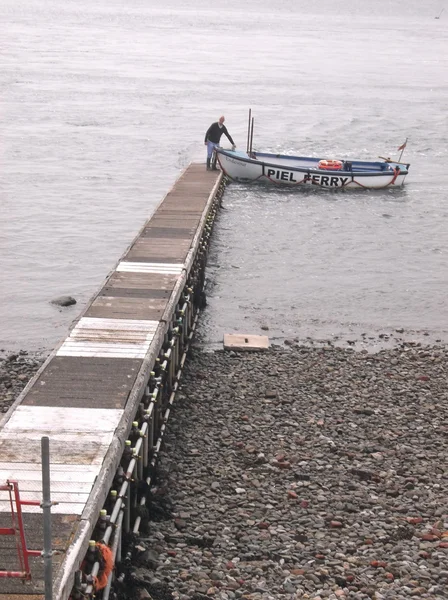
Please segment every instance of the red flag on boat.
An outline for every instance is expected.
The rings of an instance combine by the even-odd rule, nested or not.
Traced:
[[[404,150],[406,146],[407,142],[407,141],[401,145],[398,149],[398,151]]]

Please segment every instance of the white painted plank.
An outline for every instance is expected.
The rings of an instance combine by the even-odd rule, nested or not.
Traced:
[[[150,338],[146,340],[135,342],[136,343],[117,342],[113,340],[108,341],[95,339],[96,340],[77,339],[73,337],[66,340],[63,345],[67,348],[76,348],[90,350],[121,352],[125,353],[131,351],[146,351],[149,347],[153,336],[152,333]]]
[[[116,271],[121,272],[138,272],[143,273],[166,274],[171,274],[180,275],[184,268],[184,263],[156,263],[134,262],[122,261],[117,265]]]
[[[111,358],[144,359],[147,354],[143,351],[135,351],[133,352],[129,351],[126,353],[115,352],[112,350],[81,350],[62,347],[56,353],[57,356],[75,357],[106,358]]]
[[[83,473],[83,478],[87,472],[92,476],[93,480],[98,473],[98,467],[73,464],[51,464],[51,473],[57,474],[57,477],[63,477],[67,474],[75,476],[79,472]],[[13,468],[16,471],[23,471],[27,472],[27,477],[32,479],[32,474],[36,471],[41,471],[41,466],[38,464],[32,464],[20,462],[0,462],[0,472],[6,472]]]
[[[55,354],[59,356],[101,357],[108,358],[129,358],[144,359],[159,325],[159,321],[149,320],[115,319],[110,319],[83,317],[77,324]]]
[[[61,503],[57,505],[51,507],[51,514],[60,514],[81,515],[85,507],[85,503]],[[22,512],[28,514],[38,514],[43,515],[42,509],[38,506],[22,506]],[[0,513],[10,513],[11,511],[9,501],[5,502],[1,501],[0,504]]]
[[[115,319],[92,317],[82,317],[74,328],[96,329],[113,330],[126,330],[130,331],[134,330],[141,331],[156,331],[160,321],[151,320],[123,319]]]
[[[68,464],[101,465],[107,452],[109,445],[93,443],[88,444],[81,442],[73,442],[67,443],[50,441],[51,464]],[[41,446],[40,440],[23,440],[19,438],[4,440],[0,435],[0,455],[11,462],[15,459],[19,462],[27,462],[35,464],[40,464]]]
[[[63,485],[76,486],[81,484],[92,485],[99,473],[100,467],[96,465],[92,465],[96,473],[88,472],[87,469],[92,466],[84,465],[51,464],[50,469],[50,478],[52,482]],[[30,470],[26,471],[12,468],[0,470],[0,482],[5,484],[7,480],[18,481],[20,486],[25,481],[29,482],[33,490],[38,483],[40,485],[42,480],[41,465],[38,463],[29,465]],[[79,471],[75,472],[65,472],[55,471],[55,468],[61,467],[67,469],[74,467],[84,467],[86,471],[85,474]],[[34,466],[36,470],[31,470]]]
[[[4,426],[0,436],[4,433],[27,430],[31,432],[49,430],[55,433],[86,432],[92,432],[113,433],[120,420],[124,409],[78,408],[54,407],[19,405]],[[50,440],[50,451],[51,449],[51,438]]]
[[[152,340],[154,336],[153,332],[149,333],[137,331],[121,331],[119,332],[110,330],[106,330],[88,329],[84,328],[80,330],[77,329],[72,331],[70,338],[90,340],[112,341],[115,343],[139,343],[148,340]]]
[[[89,494],[87,493],[80,493],[76,491],[72,492],[69,491],[65,492],[58,492],[52,489],[51,490],[51,499],[53,502],[77,504],[80,503],[86,504],[88,500]],[[42,491],[27,491],[19,483],[20,500],[33,501],[42,501]],[[6,491],[0,491],[0,503],[9,501],[9,493]]]
[[[55,432],[51,429],[46,429],[42,428],[35,432],[18,428],[13,431],[2,431],[0,434],[0,441],[16,440],[18,436],[23,441],[40,441],[43,436],[49,436],[50,442],[62,442],[68,445],[75,442],[88,444],[99,443],[105,445],[109,445],[114,437],[114,431],[106,432],[89,432],[81,431],[68,433],[66,432]]]
[[[51,494],[58,492],[63,493],[69,493],[74,492],[89,495],[92,489],[94,480],[93,478],[91,482],[68,481],[57,481],[51,474],[50,478],[51,486]],[[7,480],[18,481],[20,493],[25,492],[33,492],[42,494],[42,483],[41,476],[35,480],[23,479],[19,477],[12,477],[9,475],[5,478],[0,470],[0,483],[5,484]]]
[[[106,340],[98,336],[100,339],[81,339],[77,339],[77,331],[74,336],[67,338],[57,352],[57,356],[100,356],[114,358],[144,358],[151,344],[154,334],[149,333],[141,337],[142,339],[134,343],[127,343],[117,340],[112,337]]]

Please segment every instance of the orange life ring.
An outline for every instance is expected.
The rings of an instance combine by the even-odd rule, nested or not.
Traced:
[[[101,555],[100,568],[98,575],[96,579],[94,587],[96,591],[104,589],[107,585],[109,576],[113,570],[114,566],[114,562],[113,553],[110,547],[99,542],[96,545]]]
[[[320,160],[318,164],[318,168],[322,170],[341,170],[343,166],[343,165],[342,161],[336,160]]]

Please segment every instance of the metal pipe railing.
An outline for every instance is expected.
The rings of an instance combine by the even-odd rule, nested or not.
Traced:
[[[118,550],[120,546],[121,542],[121,538],[123,518],[123,511],[121,511],[118,518],[117,525],[112,546],[112,550],[114,562],[115,564],[118,554]],[[103,593],[102,600],[109,600],[110,593],[113,579],[113,571],[109,575],[107,583]]]
[[[191,330],[188,336],[188,341],[181,360],[181,367],[177,373],[173,391],[170,397],[169,404],[172,407],[178,387],[182,369],[186,359],[191,341],[193,337],[197,324],[199,315],[197,312]],[[162,444],[162,440],[170,412],[170,408],[167,408],[164,417],[164,422],[161,428],[157,443],[154,449],[153,457],[150,464],[155,467],[157,456],[160,450]],[[138,534],[141,522],[141,517],[137,515],[132,532]],[[145,494],[140,501],[140,506],[145,506],[147,501]],[[148,476],[146,480],[147,487],[150,487],[151,483],[151,476]]]

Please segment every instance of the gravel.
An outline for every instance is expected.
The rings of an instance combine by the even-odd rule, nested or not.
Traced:
[[[0,359],[0,413],[6,413],[11,405],[44,361],[44,358],[39,354],[30,354],[22,349],[20,352],[7,354]]]
[[[375,599],[448,598],[448,398],[446,372],[448,349],[408,343],[375,354],[334,347],[309,347],[290,342],[289,347],[275,347],[265,353],[201,352],[195,348],[188,362],[169,424],[159,469],[161,477],[153,495],[173,510],[164,520],[150,521],[148,531],[139,539],[140,562],[132,577],[140,592],[155,598],[244,600],[371,598]],[[151,562],[144,558],[150,548]],[[135,591],[125,597],[140,597]]]

